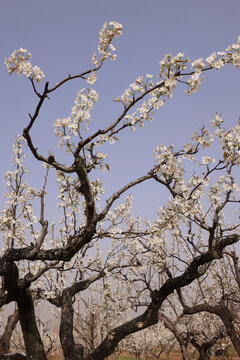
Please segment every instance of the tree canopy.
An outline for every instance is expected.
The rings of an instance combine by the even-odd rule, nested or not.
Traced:
[[[24,340],[26,356],[41,360],[46,360],[46,352],[36,319],[35,307],[47,301],[53,313],[60,309],[59,337],[65,360],[84,360],[105,359],[115,351],[122,340],[152,326],[162,320],[180,343],[183,357],[188,343],[200,349],[192,330],[182,330],[182,334],[175,328],[180,318],[173,324],[164,311],[169,300],[176,317],[198,312],[207,311],[223,319],[227,333],[240,355],[240,340],[237,334],[238,323],[233,325],[230,305],[239,302],[239,277],[233,245],[239,241],[239,179],[237,173],[240,162],[240,120],[231,128],[225,128],[221,114],[215,113],[208,126],[201,126],[181,148],[160,144],[153,151],[153,159],[148,171],[129,182],[124,182],[124,169],[122,185],[107,198],[104,194],[104,183],[99,177],[99,171],[107,171],[111,178],[111,169],[103,149],[120,140],[123,133],[130,130],[136,131],[150,121],[172,95],[176,86],[182,86],[189,96],[198,90],[204,75],[212,71],[218,71],[226,65],[240,69],[240,39],[223,51],[215,52],[205,59],[189,60],[182,52],[174,56],[167,54],[160,62],[159,74],[139,76],[121,95],[115,98],[116,110],[112,122],[105,127],[98,123],[99,129],[93,132],[89,130],[90,117],[99,96],[93,86],[107,59],[116,60],[114,38],[122,35],[122,25],[117,22],[104,23],[99,35],[98,52],[92,56],[92,66],[78,75],[69,75],[53,86],[48,80],[42,85],[46,76],[40,68],[31,64],[31,54],[23,48],[14,51],[4,62],[9,74],[26,75],[36,98],[35,110],[30,113],[21,135],[17,135],[13,148],[12,168],[5,174],[6,188],[6,202],[0,217],[2,240],[0,263],[0,274],[2,278],[1,307],[13,302],[18,306],[13,328],[19,320]],[[40,120],[42,109],[51,101],[51,95],[71,81],[83,83],[83,87],[77,93],[70,116],[53,120],[54,132],[58,146],[62,152],[62,158],[48,149],[52,146],[48,143],[43,154],[39,149],[37,140],[32,135],[32,130]],[[155,222],[132,214],[134,202],[131,190],[144,184],[158,183],[160,193],[164,188],[169,194],[168,202],[159,204]],[[97,339],[87,350],[83,338],[83,319],[77,323],[76,304],[79,299],[86,304],[81,307],[83,313],[89,306],[97,322]],[[56,222],[50,221],[46,216],[48,177],[55,173],[58,193],[56,201],[56,215],[61,214]],[[28,185],[28,170],[23,163],[26,152],[34,158],[39,165],[39,175],[45,169],[41,189]],[[220,338],[220,334],[213,334],[211,339],[204,339],[209,348]],[[94,300],[88,303],[84,299],[84,289],[94,294]],[[215,286],[218,303],[210,291],[212,282]],[[221,282],[216,280],[220,267],[224,275]],[[38,138],[46,138],[43,126]],[[81,334],[80,342],[76,343],[77,333]],[[101,315],[100,308],[106,317],[100,321]],[[199,299],[204,300],[204,304],[199,305]],[[223,317],[229,315],[228,320]]]

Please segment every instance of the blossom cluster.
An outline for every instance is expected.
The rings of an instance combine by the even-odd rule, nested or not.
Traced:
[[[32,66],[31,62],[29,60],[33,56],[25,49],[21,48],[17,50],[14,50],[13,52],[8,59],[6,57],[4,63],[7,69],[9,74],[11,74],[15,72],[20,75],[20,74],[24,74],[26,76],[36,80],[38,82],[40,82],[43,77],[45,77],[45,76],[42,70],[37,66]]]
[[[177,341],[173,334],[166,328],[162,322],[160,322],[156,325],[153,325],[151,328],[145,329],[129,336],[124,340],[124,349],[127,349],[128,352],[132,354],[141,354],[145,353],[154,355],[154,357],[158,358],[162,352],[166,352],[167,356],[170,350],[177,345]],[[143,323],[139,323],[138,326],[140,329],[143,325]]]
[[[131,195],[129,195],[125,198],[125,202],[117,206],[113,211],[111,209],[108,213],[105,219],[105,220],[100,222],[98,228],[98,232],[99,236],[102,236],[102,234],[107,234],[113,237],[122,233],[127,223],[127,228],[129,228],[132,226],[130,224],[132,220],[131,214],[132,208],[132,201],[133,199]]]
[[[180,156],[176,156],[176,153],[174,153],[174,149],[173,145],[166,147],[165,145],[161,145],[154,149],[153,155],[155,164],[156,164],[156,173],[162,176],[164,180],[168,182],[175,181],[176,181],[175,187],[176,189],[180,186],[182,177],[184,172],[184,170],[182,166],[181,165],[182,161]]]
[[[98,49],[99,55],[98,57],[95,53],[92,58],[92,62],[96,67],[100,65],[103,61],[110,57],[111,60],[115,60],[116,56],[116,54],[112,54],[116,49],[114,45],[111,43],[115,35],[117,37],[122,35],[122,28],[123,28],[121,24],[115,21],[112,21],[108,23],[106,22],[103,26],[99,33],[99,42]]]
[[[88,89],[84,88],[79,91],[77,96],[75,100],[75,104],[72,109],[71,116],[64,118],[57,118],[54,123],[54,132],[56,136],[60,139],[58,143],[59,147],[65,146],[67,153],[71,153],[75,149],[76,145],[71,142],[71,136],[79,136],[81,139],[81,130],[88,131],[88,126],[91,116],[90,111],[93,107],[94,103],[98,102],[98,93],[93,89]]]
[[[171,54],[166,54],[160,62],[160,71],[158,76],[161,80],[154,83],[152,74],[146,74],[147,81],[143,76],[138,76],[136,80],[124,91],[122,95],[117,97],[115,101],[123,104],[125,110],[132,107],[134,105],[137,109],[131,114],[127,113],[124,118],[125,120],[125,125],[130,126],[133,131],[137,125],[143,128],[145,120],[153,120],[154,109],[158,109],[163,106],[167,98],[172,98],[173,94],[172,90],[175,88],[178,81],[185,83],[188,87],[187,94],[193,93],[197,91],[200,84],[203,80],[203,72],[208,69],[214,68],[218,70],[228,63],[232,63],[238,69],[240,66],[240,38],[239,36],[237,43],[230,46],[224,51],[211,54],[204,63],[203,58],[194,60],[191,64],[191,69],[190,73],[183,73],[190,61],[188,58],[184,59],[184,53],[179,53],[175,56],[171,56]],[[149,95],[149,99],[147,101],[143,98],[147,95]],[[135,105],[143,99],[143,100],[140,106]],[[188,76],[188,80],[182,80],[184,76]]]
[[[170,55],[172,54],[166,54],[160,62],[160,70],[159,77],[164,79],[168,79],[178,75],[179,71],[185,70],[186,68],[186,64],[188,63],[189,59],[182,59],[184,58],[184,54],[183,53],[179,53],[175,56]]]
[[[106,157],[107,159],[107,154],[106,154],[101,151],[99,151],[93,150],[93,145],[98,146],[102,144],[102,141],[100,136],[99,138],[100,140],[86,147],[86,148],[88,151],[85,155],[85,160],[88,167],[96,169],[97,168],[104,172],[107,170],[111,170],[110,169],[109,165],[105,162]]]
[[[240,67],[240,38],[239,36],[237,42],[228,47],[227,47],[225,51],[214,52],[209,56],[205,59],[206,63],[204,63],[203,58],[197,59],[191,63],[193,71],[194,70],[189,80],[187,81],[188,85],[188,89],[187,93],[189,94],[193,93],[197,91],[199,86],[203,79],[202,73],[205,69],[210,68],[216,69],[219,72],[220,68],[231,62],[238,70]]]
[[[216,128],[215,136],[217,136],[220,140],[220,147],[223,153],[223,158],[225,162],[229,164],[231,163],[240,165],[240,121],[238,121],[237,125],[233,126],[230,130],[225,130],[222,126],[223,121],[220,116],[221,115],[216,114],[215,113],[214,118],[211,122],[212,127]]]
[[[210,227],[212,222],[216,217],[220,227],[224,227],[237,229],[238,219],[239,214],[235,214],[230,224],[226,225],[226,219],[222,208],[230,201],[234,201],[239,202],[240,189],[231,173],[233,166],[239,165],[239,158],[240,138],[239,133],[240,125],[239,123],[228,131],[222,128],[223,121],[219,115],[215,114],[214,119],[210,122],[216,133],[211,134],[207,129],[203,128],[200,133],[194,133],[192,137],[193,143],[185,145],[185,154],[182,152],[178,153],[173,150],[173,146],[167,147],[163,145],[158,147],[154,151],[154,158],[156,166],[155,170],[159,181],[171,190],[172,196],[167,203],[160,208],[158,212],[158,217],[152,228],[152,233],[162,239],[170,237],[174,246],[170,253],[179,256],[179,250],[176,246],[176,243],[181,243],[181,251],[189,262],[192,258],[186,245],[186,239],[193,242],[199,248],[204,246],[204,238],[203,231]],[[218,161],[208,155],[200,156],[198,154],[200,150],[210,146],[214,139],[217,140],[222,151],[222,155]],[[195,170],[191,176],[187,177],[186,172],[187,165],[184,169],[182,163],[184,158],[199,164],[200,174]],[[210,175],[214,170],[218,170],[219,178],[210,180]],[[209,200],[207,213],[205,210],[206,201],[205,194]],[[194,225],[194,231],[185,232],[184,228],[190,228]]]
[[[93,181],[91,181],[91,186],[93,194],[93,195],[98,202],[101,198],[101,197],[104,193],[105,192],[102,185],[103,185],[103,182],[99,179],[98,178]]]
[[[15,170],[6,172],[5,176],[5,180],[7,191],[5,195],[6,201],[4,210],[0,213],[0,228],[2,232],[5,246],[3,252],[10,245],[10,241],[15,244],[22,244],[27,240],[25,236],[28,229],[32,238],[36,239],[38,232],[34,231],[33,225],[38,221],[37,217],[34,214],[32,206],[32,201],[39,195],[35,188],[28,185],[26,181],[26,175],[29,171],[24,167],[23,163],[25,156],[22,149],[22,146],[25,140],[22,136],[18,136],[13,146],[13,156],[12,160]]]
[[[68,175],[61,171],[57,171],[57,176],[56,178],[58,186],[57,207],[63,209],[63,215],[59,221],[60,225],[63,224],[59,231],[60,231],[62,235],[69,234],[73,231],[76,231],[76,228],[79,214],[81,213],[81,208],[80,203],[79,194],[75,188],[73,179]]]
[[[143,100],[138,108],[135,104],[136,110],[131,114],[127,113],[125,116],[125,125],[130,126],[131,130],[135,130],[136,126],[143,127],[144,125],[144,121],[152,121],[154,112],[154,110],[158,109],[163,106],[167,98],[172,98],[172,89],[174,89],[176,85],[176,79],[172,78],[166,79],[166,82],[159,82],[155,84],[152,79],[153,75],[149,74],[146,74],[146,79],[142,76],[137,77],[137,79],[125,90],[123,94],[115,99],[116,102],[122,103],[125,109],[135,103],[149,93],[149,97],[148,100]]]

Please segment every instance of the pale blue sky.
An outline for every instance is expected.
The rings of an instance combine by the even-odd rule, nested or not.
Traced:
[[[33,111],[37,101],[26,78],[9,75],[3,65],[4,57],[9,56],[14,49],[21,47],[28,49],[33,54],[32,63],[40,66],[50,84],[55,84],[70,73],[75,74],[90,68],[90,60],[97,47],[98,32],[105,21],[116,20],[124,25],[123,36],[115,41],[118,56],[115,62],[106,62],[98,77],[95,87],[99,93],[101,101],[97,105],[93,115],[92,129],[100,128],[114,120],[120,114],[121,106],[112,100],[120,95],[137,76],[147,73],[158,74],[159,62],[166,53],[176,54],[181,51],[192,60],[208,56],[214,51],[223,50],[235,41],[240,33],[240,0],[184,0],[180,1],[134,0],[91,0],[87,1],[73,0],[1,0],[0,5],[0,79],[1,93],[0,102],[1,124],[1,155],[0,166],[1,188],[1,200],[3,194],[2,179],[5,172],[9,167],[13,139],[27,125],[28,113]],[[221,112],[227,124],[232,125],[238,120],[239,110],[240,71],[236,71],[231,65],[219,72],[213,71],[208,73],[198,92],[190,97],[185,94],[183,86],[179,86],[174,95],[155,116],[155,121],[134,133],[127,132],[122,135],[119,143],[107,147],[109,154],[110,173],[104,174],[105,188],[108,194],[133,179],[146,173],[152,166],[152,150],[161,143],[182,145],[187,142],[192,132],[208,122],[216,111]],[[34,143],[45,154],[56,147],[53,134],[53,121],[58,117],[63,117],[68,115],[78,90],[84,86],[82,81],[76,80],[51,95],[51,101],[45,103],[33,133]],[[163,194],[158,186],[149,183],[138,188],[135,192],[136,212],[152,218],[161,204]],[[27,164],[33,174],[33,185],[41,184],[37,163],[29,153]],[[54,210],[54,201],[49,201],[47,205],[50,213]]]

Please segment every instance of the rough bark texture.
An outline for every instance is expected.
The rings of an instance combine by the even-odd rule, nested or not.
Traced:
[[[198,360],[210,360],[209,352],[210,348],[215,344],[212,344],[212,342],[207,342],[202,344],[198,344],[195,340],[196,339],[191,339],[190,341],[195,348],[196,348],[199,353],[199,357]]]
[[[8,319],[7,324],[3,333],[0,339],[0,355],[6,354],[9,353],[10,347],[10,342],[13,330],[14,330],[19,319],[19,315],[18,310],[15,310],[13,314],[8,317]]]
[[[237,351],[239,358],[240,356],[240,340],[239,336],[237,336],[234,326],[230,317],[228,316],[229,314],[223,310],[222,315],[221,313],[221,318],[226,328],[228,336],[229,336],[235,349]]]
[[[31,357],[37,360],[47,360],[42,342],[36,323],[34,305],[31,293],[27,288],[31,284],[27,284],[23,279],[19,279],[19,273],[17,265],[12,261],[11,261],[5,259],[0,261],[0,273],[4,278],[4,291],[7,291],[7,298],[12,301],[16,301],[17,305],[18,305],[19,317],[20,322],[24,339],[25,347],[27,356]]]
[[[190,284],[194,280],[203,275],[207,270],[207,265],[215,259],[220,259],[222,256],[222,250],[228,245],[237,241],[238,236],[228,236],[230,237],[223,238],[216,244],[215,248],[208,251],[204,254],[200,255],[193,259],[183,274],[174,278],[168,279],[159,290],[154,290],[151,295],[152,300],[144,313],[137,317],[112,330],[102,342],[85,360],[103,360],[113,353],[120,341],[128,335],[134,333],[157,323],[159,311],[163,302],[174,290]]]
[[[31,293],[29,289],[19,289],[16,299],[18,305],[20,322],[23,334],[26,351],[27,356],[31,356],[37,360],[47,360],[44,349],[42,341],[37,327],[35,316],[34,305]]]
[[[227,246],[236,243],[239,239],[239,235],[233,235],[219,238],[215,245],[205,253],[195,257],[183,273],[175,278],[170,278],[164,283],[160,289],[151,292],[151,296],[152,300],[144,313],[114,329],[110,331],[106,338],[102,342],[85,360],[103,360],[113,353],[119,342],[127,336],[157,323],[158,321],[158,314],[162,304],[169,295],[175,290],[188,285],[196,279],[205,274],[209,265],[213,260],[222,258],[222,251]],[[23,333],[27,356],[31,356],[38,360],[46,360],[46,357],[40,335],[36,325],[34,310],[34,306],[30,291],[26,289],[27,286],[19,280],[16,287],[16,279],[18,279],[18,273],[17,268],[14,262],[21,259],[28,259],[31,254],[28,249],[12,249],[5,254],[0,261],[0,274],[9,280],[8,276],[13,276],[13,281],[7,283],[8,297],[17,302],[19,310],[20,321]],[[65,359],[74,360],[83,358],[80,350],[76,351],[73,336],[72,325],[73,321],[72,306],[72,297],[74,294],[66,293],[66,301],[63,302],[62,309],[62,315],[63,315],[60,333]],[[87,244],[95,231],[94,224],[90,224],[87,228],[80,242],[76,239],[72,242],[76,244],[67,253],[63,248],[63,260],[70,258],[80,249],[82,244]],[[57,249],[51,249],[50,253],[46,250],[39,250],[38,254],[33,259],[45,259],[52,260],[52,253],[54,253],[54,258],[60,261],[61,257]],[[70,354],[70,345],[71,351],[75,357]],[[6,301],[3,295],[2,301]],[[67,324],[71,327],[69,331]],[[69,342],[67,334],[69,334]],[[70,303],[68,300],[69,295]]]
[[[0,355],[0,360],[35,360],[32,357],[26,356],[19,353],[16,353],[12,354]]]
[[[65,360],[83,360],[83,348],[77,347],[74,340],[73,331],[73,316],[74,310],[73,312],[72,295],[69,287],[63,291],[62,300],[61,312],[60,333],[60,339],[62,348],[64,355]]]

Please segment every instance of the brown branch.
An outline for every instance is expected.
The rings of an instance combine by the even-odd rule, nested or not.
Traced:
[[[85,79],[84,76],[92,72],[98,71],[102,66],[104,61],[105,60],[102,60],[99,66],[95,67],[95,68],[88,70],[80,74],[74,75],[75,76],[70,76],[70,75],[58,83],[50,89],[48,89],[47,93],[50,93],[54,91],[65,83],[69,81],[77,78],[81,78]]]
[[[10,342],[13,331],[15,328],[19,319],[19,315],[18,310],[16,310],[12,313],[14,314],[9,315],[8,318],[6,326],[3,333],[0,338],[0,355],[2,355],[8,353],[9,353],[10,347]]]
[[[239,356],[240,356],[240,340],[239,336],[237,336],[233,323],[232,323],[236,315],[232,313],[229,308],[224,305],[222,301],[217,305],[213,306],[212,306],[208,304],[202,304],[196,305],[192,307],[187,307],[187,305],[184,309],[184,313],[187,314],[193,314],[206,311],[210,313],[214,314],[221,318],[225,326],[227,333],[231,340]]]
[[[124,186],[119,190],[113,194],[112,195],[106,202],[106,205],[102,212],[97,216],[97,220],[99,221],[103,219],[104,219],[112,205],[122,194],[134,186],[143,182],[154,177],[151,170],[148,174],[130,182]]]
[[[159,88],[164,86],[165,82],[165,80],[159,83],[152,88],[147,90],[140,96],[132,101],[124,110],[120,116],[116,119],[114,123],[113,123],[105,129],[103,130],[99,130],[92,135],[87,138],[79,143],[74,153],[75,156],[79,154],[82,148],[90,142],[99,135],[103,135],[109,132],[115,128],[121,121],[132,107],[134,107],[136,103],[143,99],[146,95]]]
[[[214,249],[210,250],[205,253],[194,258],[182,275],[167,280],[159,290],[154,290],[152,293],[152,300],[144,313],[110,331],[107,337],[102,342],[85,360],[96,360],[94,359],[102,360],[111,355],[119,342],[128,335],[139,331],[157,323],[159,310],[165,299],[175,290],[190,284],[194,280],[198,278],[206,272],[208,266],[214,259],[218,259],[222,257],[222,251],[227,245],[231,245],[239,240],[239,235],[233,235],[219,240]]]
[[[35,259],[34,258],[35,256],[39,251],[45,239],[48,232],[48,221],[44,221],[42,225],[42,228],[41,233],[39,237],[36,242],[36,245],[30,250],[29,254],[29,258]]]

